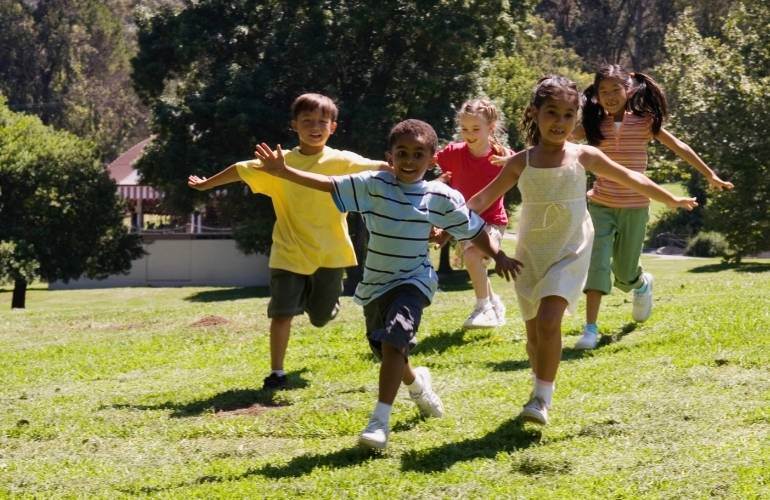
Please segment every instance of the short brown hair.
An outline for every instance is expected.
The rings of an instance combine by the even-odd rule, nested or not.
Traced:
[[[423,121],[415,119],[407,119],[395,125],[390,131],[388,143],[390,149],[400,137],[410,136],[423,143],[430,148],[431,152],[436,152],[438,141],[436,133],[432,126]]]
[[[338,116],[338,108],[332,99],[323,95],[315,93],[306,93],[297,97],[291,105],[291,115],[292,119],[296,119],[302,112],[312,112],[320,108],[323,115],[328,116],[332,121],[336,121]]]

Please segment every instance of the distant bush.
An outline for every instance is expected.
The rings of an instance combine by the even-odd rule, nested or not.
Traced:
[[[730,251],[729,245],[725,238],[721,233],[710,231],[705,231],[698,234],[690,239],[685,250],[685,255],[697,257],[726,257]]]

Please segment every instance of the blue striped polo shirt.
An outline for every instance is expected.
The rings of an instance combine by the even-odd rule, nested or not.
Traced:
[[[462,195],[447,185],[437,181],[422,181],[415,183],[400,183],[393,173],[385,171],[368,171],[357,174],[331,177],[334,184],[332,196],[337,208],[343,212],[356,212],[362,214],[370,234],[362,281],[357,286],[354,297],[355,302],[364,305],[396,286],[407,284],[415,285],[431,301],[437,287],[438,279],[429,258],[428,243],[431,225],[446,230],[459,241],[474,239],[484,228],[484,221],[475,213],[469,210]]]

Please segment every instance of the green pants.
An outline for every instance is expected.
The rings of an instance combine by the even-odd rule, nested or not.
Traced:
[[[642,285],[641,279],[642,271],[639,261],[646,232],[646,227],[649,217],[649,208],[615,208],[589,203],[588,208],[594,227],[594,237],[590,265],[586,284],[583,290],[594,290],[606,294],[610,294],[613,283],[612,278],[614,274],[614,286],[626,292]]]

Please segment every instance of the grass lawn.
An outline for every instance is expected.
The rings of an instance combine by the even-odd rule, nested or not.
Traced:
[[[270,395],[259,390],[268,366],[266,292],[260,289],[183,288],[133,288],[74,291],[30,290],[25,311],[10,311],[10,290],[0,292],[0,496],[112,498],[139,495],[171,497],[337,497],[707,498],[770,498],[770,260],[752,260],[735,267],[707,259],[671,259],[645,255],[642,262],[656,277],[655,311],[648,323],[631,323],[629,297],[617,292],[605,300],[600,329],[605,336],[599,349],[584,353],[571,349],[578,336],[581,316],[568,318],[564,325],[565,345],[549,426],[540,428],[514,421],[531,388],[522,327],[511,285],[493,282],[508,304],[508,326],[498,330],[463,332],[460,327],[472,304],[472,291],[462,279],[449,284],[426,311],[413,363],[430,367],[447,410],[446,418],[422,421],[403,388],[393,409],[391,444],[385,453],[370,453],[354,446],[376,400],[377,370],[364,340],[361,309],[345,297],[340,317],[323,329],[313,329],[305,317],[296,319],[287,366],[294,389]]]

